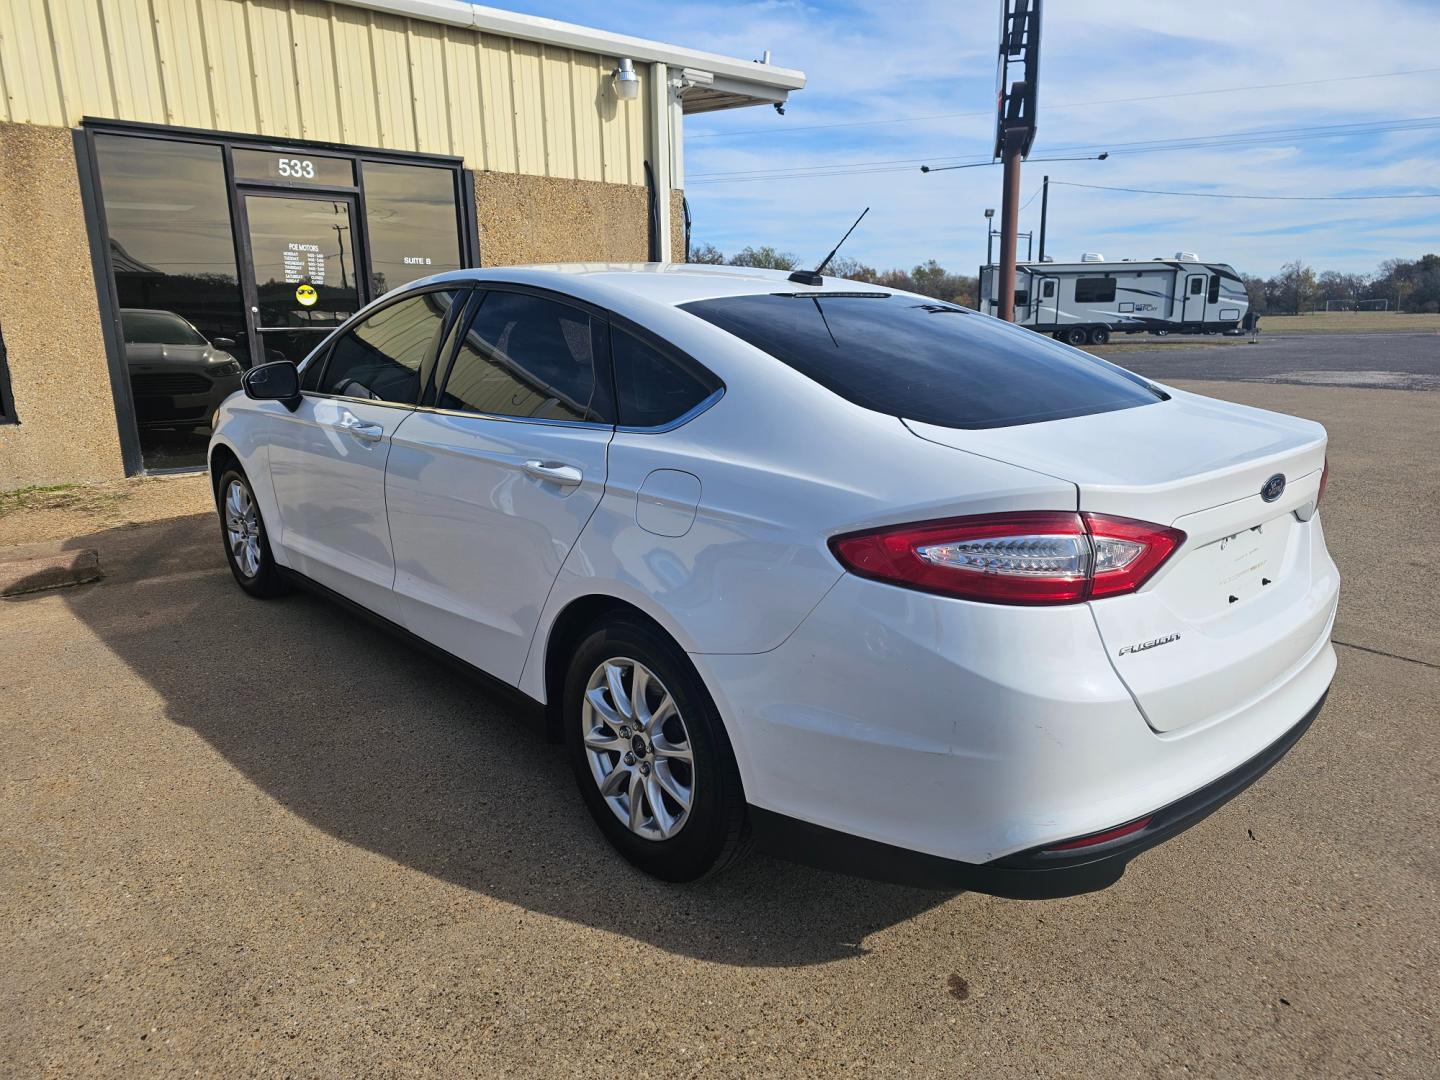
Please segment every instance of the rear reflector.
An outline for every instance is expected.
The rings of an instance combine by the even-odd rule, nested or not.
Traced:
[[[1139,832],[1151,822],[1150,816],[1111,829],[1072,840],[1044,849],[1049,852],[1068,851],[1096,846]]]
[[[832,538],[830,545],[839,562],[855,574],[904,587],[971,600],[1006,604],[1055,605],[1132,592],[1141,587],[1184,540],[1184,533],[1157,525],[1110,516],[1067,512],[1021,512],[949,519],[865,531]]]
[[[1329,469],[1327,456],[1324,461],[1323,469],[1315,502],[1316,510],[1318,508],[1325,495],[1327,489]]]

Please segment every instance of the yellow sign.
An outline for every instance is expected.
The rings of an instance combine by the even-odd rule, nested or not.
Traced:
[[[309,284],[300,284],[295,291],[295,297],[298,303],[305,307],[313,306],[317,301],[318,295],[314,287]]]

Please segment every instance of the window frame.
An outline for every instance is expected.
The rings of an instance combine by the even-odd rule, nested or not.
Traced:
[[[488,293],[505,292],[531,296],[583,311],[603,329],[603,341],[595,349],[595,381],[597,388],[603,384],[609,394],[612,414],[618,416],[615,406],[615,388],[610,351],[610,335],[611,313],[599,306],[574,296],[545,288],[519,283],[471,279],[472,294],[466,306],[466,326],[478,311]],[[445,415],[497,421],[577,428],[616,430],[616,421],[572,420],[544,417],[521,417],[467,410],[449,409],[433,404],[417,407],[422,410]],[[441,376],[438,363],[432,401],[439,402],[453,370],[462,335],[456,334],[447,349]]]
[[[458,313],[468,310],[475,291],[473,282],[465,281],[431,283],[421,287],[386,295],[384,302],[363,308],[331,333],[297,367],[302,386],[312,364],[319,364],[317,384],[323,386],[334,347],[342,337],[370,318],[398,304],[432,292],[456,291],[457,295],[428,349],[420,369],[416,401],[408,404],[332,393],[317,389],[302,389],[302,397],[327,400],[348,401],[412,411],[420,407],[435,376],[439,352],[448,340]]]
[[[660,434],[675,430],[706,411],[724,396],[726,389],[724,381],[707,367],[654,332],[627,318],[612,313],[610,319],[611,329],[618,329],[634,337],[653,349],[665,359],[686,371],[702,383],[711,387],[710,392],[695,405],[672,420],[658,425],[623,425],[618,422],[620,414],[620,395],[615,373],[613,333],[609,338],[610,370],[617,432],[644,434]]]

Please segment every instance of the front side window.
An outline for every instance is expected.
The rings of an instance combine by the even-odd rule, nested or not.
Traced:
[[[494,291],[486,293],[461,339],[437,403],[443,409],[517,418],[608,422],[610,409],[602,378],[597,376],[597,356],[603,355],[604,325],[579,308],[530,294]]]
[[[748,342],[853,403],[884,414],[952,428],[988,428],[1017,425],[1130,408],[1162,401],[1165,396],[1139,377],[1038,334],[1019,330],[993,318],[945,304],[905,295],[770,294],[727,297],[685,304],[683,309]]]
[[[1116,293],[1116,284],[1115,279],[1106,277],[1088,277],[1075,279],[1075,302],[1080,303],[1109,303],[1114,301]]]
[[[431,291],[408,298],[373,313],[334,342],[320,382],[320,392],[413,406],[418,398],[422,370],[432,353],[455,294],[450,291]]]
[[[719,387],[718,381],[676,358],[670,357],[637,336],[617,327],[611,327],[611,351],[617,399],[616,404],[618,424],[629,427],[657,427],[672,423],[697,406]]]
[[[1218,275],[1210,275],[1207,296],[1207,302],[1212,304],[1217,303],[1219,299],[1220,279]]]

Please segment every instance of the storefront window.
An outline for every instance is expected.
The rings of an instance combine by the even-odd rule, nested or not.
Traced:
[[[100,133],[95,141],[115,285],[124,332],[124,349],[146,469],[186,467],[204,463],[212,416],[225,397],[238,388],[241,370],[249,356],[241,345],[246,327],[220,146]]]
[[[299,362],[365,303],[412,280],[463,266],[458,167],[366,160],[363,153],[330,146],[315,154],[302,147],[266,146],[253,141],[184,137],[107,129],[93,131],[93,143],[124,353],[143,465],[148,470],[204,466],[215,413],[225,398],[238,390],[244,369],[273,360]],[[12,406],[0,379],[0,422]]]
[[[372,294],[377,296],[419,278],[461,267],[455,173],[448,169],[366,161],[363,168],[370,249]]]

